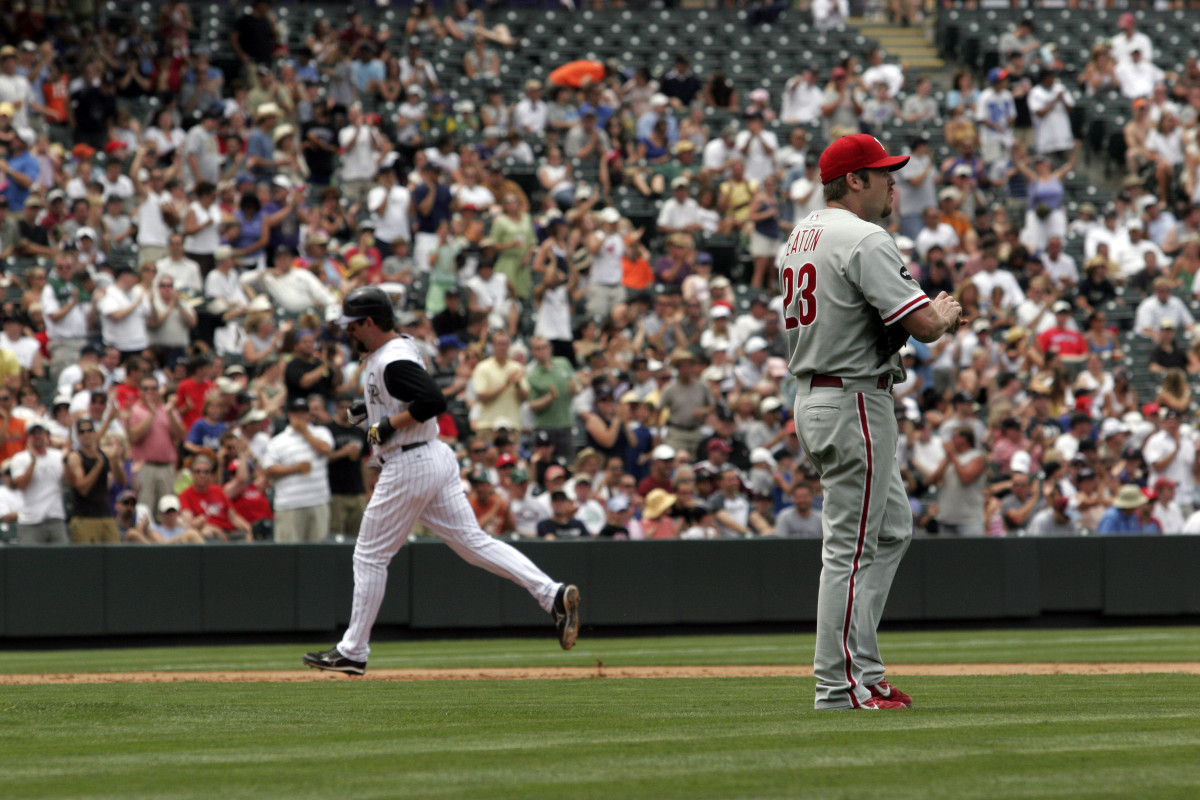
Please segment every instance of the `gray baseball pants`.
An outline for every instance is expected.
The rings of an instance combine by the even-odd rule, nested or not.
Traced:
[[[845,380],[843,388],[813,387],[802,377],[795,405],[795,421],[800,442],[820,477],[824,494],[822,568],[819,591],[814,672],[816,679],[816,709],[857,708],[871,696],[868,688],[884,679],[884,665],[878,649],[877,630],[897,567],[911,540],[912,513],[896,459],[898,433],[891,391],[876,388],[875,380]]]

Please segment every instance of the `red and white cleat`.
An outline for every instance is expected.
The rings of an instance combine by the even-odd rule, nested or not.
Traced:
[[[912,708],[912,697],[895,687],[890,685],[886,679],[877,684],[868,687],[871,693],[873,699],[882,700],[899,703],[903,708]]]

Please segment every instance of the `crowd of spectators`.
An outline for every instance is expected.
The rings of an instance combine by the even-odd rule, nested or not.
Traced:
[[[233,24],[226,60],[197,45],[188,4],[167,1],[154,25],[91,29],[64,16],[10,15],[13,43],[0,47],[0,256],[6,265],[0,357],[0,516],[24,542],[316,541],[355,534],[374,479],[364,432],[347,421],[363,370],[333,318],[346,291],[379,284],[395,301],[400,329],[420,343],[449,404],[439,434],[461,452],[464,487],[482,526],[496,536],[652,538],[820,537],[822,489],[796,437],[775,260],[793,222],[823,206],[813,138],[883,130],[895,122],[944,127],[946,150],[920,135],[905,143],[913,158],[897,176],[897,213],[887,220],[912,274],[930,294],[954,292],[967,324],[932,345],[911,341],[901,353],[908,377],[895,387],[901,463],[918,533],[945,536],[1200,532],[1190,381],[1200,370],[1189,303],[1200,258],[1199,69],[1163,74],[1131,14],[1071,72],[1023,19],[1001,42],[1003,65],[978,78],[964,71],[944,94],[877,48],[830,66],[802,65],[778,98],[759,88],[742,98],[721,72],[697,73],[683,52],[659,75],[637,64],[571,60],[510,96],[498,54],[519,44],[506,27],[460,0],[443,10],[418,2],[401,31],[368,24],[357,10],[285,41],[269,2],[257,2]],[[1069,209],[1064,185],[1080,150],[1069,121],[1074,103],[1115,86],[1130,100],[1128,176],[1112,206]],[[1156,396],[1139,398],[1108,311],[1146,293],[1131,314],[1163,384]],[[470,43],[462,65],[434,65],[425,54],[447,40]],[[635,222],[621,212],[622,196],[651,202],[656,216]],[[715,241],[733,241],[735,263],[713,263]]]

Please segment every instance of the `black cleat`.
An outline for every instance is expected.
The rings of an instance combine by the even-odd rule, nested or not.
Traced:
[[[303,657],[303,663],[312,668],[354,675],[365,675],[366,662],[362,662],[351,660],[343,656],[335,647],[326,651],[306,653]]]
[[[564,584],[558,591],[554,604],[553,613],[561,647],[565,650],[569,650],[575,645],[579,628],[579,618],[578,611],[580,600],[580,593],[576,586]]]

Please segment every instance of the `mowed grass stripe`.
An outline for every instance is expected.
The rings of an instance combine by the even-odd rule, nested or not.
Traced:
[[[0,773],[5,776],[4,797],[447,797],[820,797],[1146,797],[1171,797],[1200,785],[1194,753],[1200,742],[1200,712],[1190,706],[1199,680],[1183,676],[1105,676],[1090,680],[1087,693],[1069,675],[1025,678],[912,678],[904,684],[919,704],[912,712],[812,712],[810,679],[775,679],[374,684],[350,682],[327,684],[17,687],[5,691],[0,723]]]
[[[814,642],[812,634],[771,634],[610,638],[582,638],[574,650],[564,653],[551,638],[411,641],[375,642],[369,662],[373,668],[421,668],[550,666],[641,665],[766,665],[811,663]],[[1097,662],[1142,661],[1200,661],[1200,627],[1075,630],[902,632],[882,631],[880,638],[885,659],[893,663]],[[307,644],[192,647],[164,647],[6,652],[0,673],[52,673],[120,671],[271,670],[299,668],[303,651],[327,648],[328,641]]]

